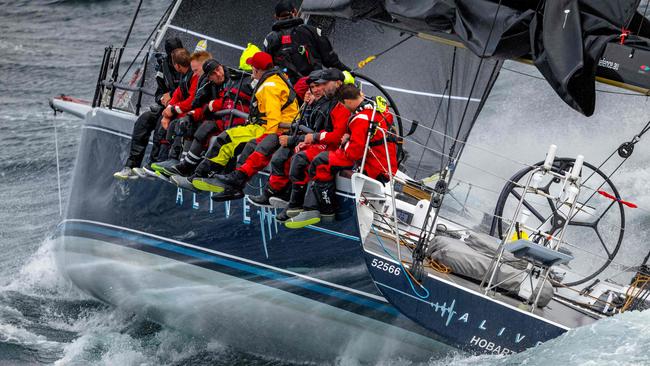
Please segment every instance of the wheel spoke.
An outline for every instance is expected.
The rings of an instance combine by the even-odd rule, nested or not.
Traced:
[[[595,228],[594,226],[594,231],[595,231],[604,249],[607,254],[608,258],[612,259],[611,258],[611,254],[606,245],[599,231],[597,225]]]
[[[573,226],[584,227],[590,227],[595,229],[598,223],[598,221],[590,222],[572,221],[571,222],[570,220],[569,225]]]
[[[604,216],[613,206],[618,201],[612,201],[600,216],[598,217],[597,222],[599,222]]]

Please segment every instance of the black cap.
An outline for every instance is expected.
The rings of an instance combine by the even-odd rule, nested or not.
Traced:
[[[296,9],[296,8],[292,0],[281,0],[276,4],[275,9],[275,13],[276,17],[280,17],[289,15],[286,13],[289,13]]]
[[[219,62],[214,59],[208,59],[203,63],[202,68],[205,75],[209,75],[216,69],[221,65]]]
[[[307,81],[309,84],[314,83],[320,84],[329,81],[345,81],[345,75],[339,70],[335,68],[329,68],[327,69],[315,70],[310,73]]]

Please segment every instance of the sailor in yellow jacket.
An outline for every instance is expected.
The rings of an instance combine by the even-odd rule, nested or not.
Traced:
[[[226,168],[233,163],[234,159],[249,141],[261,142],[269,135],[276,135],[287,130],[284,124],[289,125],[298,113],[298,103],[296,94],[282,71],[274,66],[271,56],[264,52],[257,52],[246,61],[252,68],[252,76],[256,83],[249,114],[249,124],[242,126],[238,126],[223,132],[217,138],[217,142],[214,147],[210,149],[203,163],[197,169],[197,174],[191,182],[196,189],[220,193],[224,192],[224,184],[215,177],[218,174],[223,173]],[[243,151],[245,155],[249,155],[254,151]],[[240,198],[238,197],[230,197],[229,199]]]

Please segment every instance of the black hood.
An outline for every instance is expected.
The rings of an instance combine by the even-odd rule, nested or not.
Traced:
[[[171,58],[171,54],[173,50],[180,48],[183,48],[182,41],[178,38],[174,37],[174,38],[167,39],[164,46],[167,56]]]

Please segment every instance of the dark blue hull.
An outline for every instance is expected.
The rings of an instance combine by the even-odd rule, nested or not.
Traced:
[[[63,242],[59,263],[70,273],[82,266],[78,263],[69,263],[65,258],[66,252],[87,251],[76,244],[81,239],[111,247],[132,249],[258,284],[339,309],[425,339],[436,339],[435,335],[402,315],[381,296],[367,271],[355,216],[354,201],[350,193],[339,192],[340,209],[337,221],[302,230],[290,230],[275,222],[272,210],[252,206],[245,199],[224,203],[214,203],[208,194],[197,194],[179,189],[157,178],[120,181],[113,178],[112,173],[120,169],[129,150],[131,117],[99,110],[94,116],[88,116],[84,128],[65,220],[57,229],[57,237]],[[85,280],[83,271],[79,271],[73,279],[83,289],[104,301],[114,302],[105,290],[95,290],[93,284]],[[247,193],[257,193],[265,178],[261,176],[252,181]],[[70,238],[75,240],[74,249],[64,243]]]
[[[509,354],[522,351],[554,338],[566,332],[569,328],[499,301],[449,281],[431,275],[424,277],[421,283],[428,292],[416,285],[412,286],[404,271],[394,259],[372,253],[366,251],[366,259],[374,281],[389,302],[407,316],[432,331],[445,337],[447,342],[457,347],[471,352],[482,353]]]

